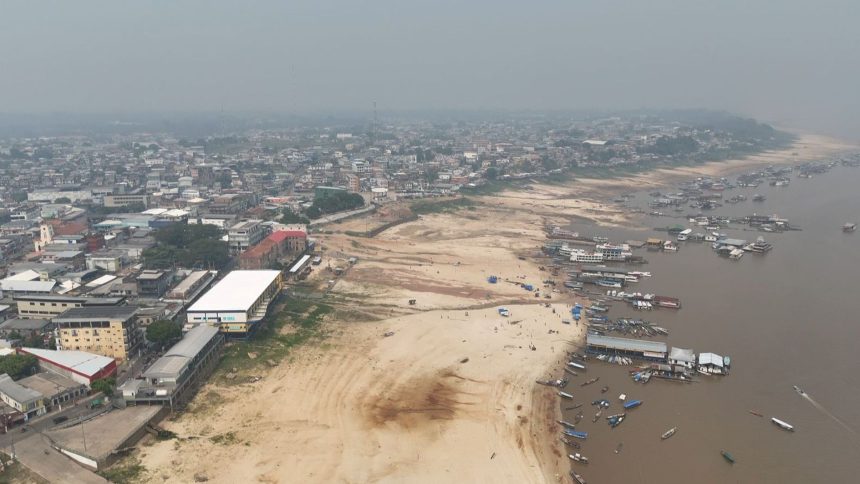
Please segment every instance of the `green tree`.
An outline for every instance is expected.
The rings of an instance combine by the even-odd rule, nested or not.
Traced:
[[[23,191],[19,191],[17,192],[13,192],[11,195],[12,200],[16,202],[22,202],[27,200],[27,192]]]
[[[485,175],[488,180],[495,180],[498,178],[499,172],[498,168],[492,166],[487,168]]]
[[[113,395],[114,389],[116,384],[116,380],[112,377],[107,377],[109,378],[104,378],[93,381],[90,386],[94,392],[100,392],[109,397]]]
[[[283,212],[282,223],[287,224],[307,224],[310,222],[307,218],[295,213],[291,208],[285,208]]]
[[[172,321],[168,320],[159,320],[151,323],[146,329],[146,337],[148,341],[158,344],[163,347],[166,344],[181,337],[181,329],[179,325]]]
[[[223,171],[218,179],[220,184],[222,188],[227,188],[232,187],[232,174],[228,171]]]
[[[70,198],[66,197],[60,197],[54,200],[55,205],[56,204],[69,204],[72,202]]]
[[[0,357],[0,374],[4,373],[9,375],[14,381],[35,372],[39,361],[33,356],[28,354],[12,354]]]
[[[214,239],[196,239],[189,246],[183,261],[185,266],[191,267],[195,266],[199,263],[205,267],[220,268],[226,265],[230,259],[227,243],[223,241]]]

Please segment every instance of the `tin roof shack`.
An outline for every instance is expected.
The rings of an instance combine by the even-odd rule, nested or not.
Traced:
[[[593,334],[587,334],[587,352],[597,354],[617,355],[646,360],[665,362],[667,359],[667,344],[664,342],[651,341],[605,336]]]
[[[61,375],[84,385],[89,386],[93,381],[115,375],[117,370],[116,362],[113,358],[81,351],[63,351],[33,348],[18,348],[19,352],[35,356],[39,361],[40,369]]]
[[[44,403],[44,396],[37,391],[28,388],[16,382],[8,375],[4,373],[0,375],[0,400],[17,411],[23,414],[25,420],[48,413]]]
[[[701,373],[705,374],[724,375],[728,374],[729,368],[729,361],[728,357],[724,357],[714,353],[700,353],[698,357],[698,365],[697,370]]]
[[[23,386],[36,391],[44,396],[44,403],[51,410],[62,410],[63,404],[73,403],[79,398],[86,396],[88,392],[87,386],[64,376],[48,372],[42,372],[21,379],[17,382]]]
[[[206,377],[213,371],[219,360],[224,341],[224,337],[216,327],[201,325],[193,328],[177,343],[145,370],[141,379],[128,381],[119,388],[127,404],[156,404],[167,405],[172,409],[177,405],[187,402]]]
[[[694,350],[675,347],[672,347],[668,359],[670,365],[681,365],[687,368],[694,368],[696,361]]]

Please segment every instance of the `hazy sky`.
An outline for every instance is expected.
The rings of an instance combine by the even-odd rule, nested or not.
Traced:
[[[652,0],[390,0],[372,1],[350,0],[63,1],[3,0],[0,4],[0,112],[217,111],[323,111],[337,109],[369,109],[375,99],[381,112],[398,109],[490,108],[531,109],[677,107],[700,107],[725,109],[779,123],[849,135],[860,128],[860,1]]]

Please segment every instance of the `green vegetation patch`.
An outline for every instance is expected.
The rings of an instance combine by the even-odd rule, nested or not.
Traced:
[[[97,472],[101,476],[113,483],[118,484],[133,484],[146,481],[146,469],[137,458],[129,458],[116,463],[108,468]]]
[[[289,298],[264,324],[249,340],[232,343],[226,348],[219,367],[219,376],[222,381],[241,383],[234,373],[245,372],[279,363],[287,356],[292,348],[309,342],[322,340],[325,335],[321,328],[321,323],[325,316],[332,312],[333,308],[321,301]]]
[[[465,197],[440,201],[436,200],[420,200],[411,204],[410,208],[413,213],[421,215],[439,213],[448,213],[457,211],[463,209],[475,209],[477,205],[475,201]]]

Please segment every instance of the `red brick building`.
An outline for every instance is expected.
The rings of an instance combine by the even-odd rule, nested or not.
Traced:
[[[259,270],[271,268],[282,256],[299,253],[303,251],[307,248],[307,234],[302,231],[276,231],[261,241],[261,242],[247,250],[240,255],[239,262],[240,268],[246,270]]]

